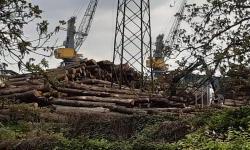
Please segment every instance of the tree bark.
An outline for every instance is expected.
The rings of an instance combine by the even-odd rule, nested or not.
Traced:
[[[65,88],[58,88],[57,90],[60,92],[69,94],[70,95],[77,96],[75,95],[80,96],[90,96],[105,97],[111,97],[111,95],[112,94],[103,92],[87,91],[79,90],[75,89]]]
[[[114,89],[105,87],[100,87],[92,85],[79,84],[72,82],[70,82],[70,83],[66,85],[69,88],[71,88],[83,90],[88,90],[102,92],[112,93],[121,94],[125,94],[129,95],[140,94],[137,91],[133,92],[130,90],[122,90],[121,88],[121,90],[113,88]]]
[[[117,112],[130,115],[135,114],[147,114],[147,112],[139,109],[129,108],[124,107],[120,106],[110,106],[112,107],[108,107],[111,111],[116,112]]]
[[[225,99],[224,105],[237,107],[244,106],[248,105],[249,103],[245,101],[241,101],[229,99]]]
[[[154,112],[158,113],[165,112],[180,113],[186,113],[195,112],[195,108],[145,108],[147,109],[142,109],[150,113],[153,112],[154,114]]]
[[[34,90],[34,89],[40,91],[44,91],[45,87],[46,86],[40,85],[42,86],[27,86],[14,88],[10,88],[2,89],[0,92],[0,96],[5,95],[9,95],[17,93],[21,93],[29,91]]]
[[[65,112],[80,113],[105,113],[110,112],[110,110],[106,108],[100,107],[91,108],[81,107],[71,107],[65,106],[53,105],[54,109],[55,107],[56,112]]]
[[[87,79],[80,81],[77,83],[88,84],[93,85],[94,84],[98,84],[111,85],[111,82],[107,81],[100,80],[94,79]]]
[[[16,93],[8,95],[0,96],[0,99],[17,99],[27,102],[29,102],[33,100],[35,101],[37,98],[42,96],[41,92],[40,92],[36,90],[33,90],[29,91],[20,93]]]
[[[102,107],[106,108],[110,107],[115,106],[115,103],[110,103],[96,102],[92,102],[80,101],[76,101],[61,99],[54,99],[49,103],[56,105],[68,106],[77,107]]]
[[[98,97],[90,96],[78,96],[74,97],[68,97],[65,99],[72,100],[84,101],[99,102],[114,103],[118,105],[129,106],[134,106],[135,100],[133,99],[123,99],[107,98]]]

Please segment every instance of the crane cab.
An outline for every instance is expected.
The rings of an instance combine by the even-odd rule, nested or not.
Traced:
[[[151,62],[152,64],[152,68],[155,70],[163,70],[161,71],[165,70],[168,70],[168,66],[169,68],[168,63],[167,65],[164,59],[165,58],[151,58],[153,59],[148,58],[147,62],[146,60],[146,65],[149,69],[151,66]]]
[[[56,59],[71,59],[76,57],[77,55],[76,51],[74,50],[76,49],[70,48],[60,48],[58,49],[54,52],[54,54]]]

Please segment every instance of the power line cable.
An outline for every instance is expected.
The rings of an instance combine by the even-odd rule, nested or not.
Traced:
[[[78,16],[81,11],[84,7],[85,3],[85,1],[82,1],[82,4],[80,5],[81,6],[76,9],[75,10],[73,14],[73,16]]]
[[[83,3],[79,9],[76,15],[77,17],[81,17],[78,15],[83,11],[85,4],[85,2],[83,2]]]

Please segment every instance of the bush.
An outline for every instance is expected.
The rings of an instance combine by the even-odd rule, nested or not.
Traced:
[[[16,135],[15,131],[10,130],[12,129],[1,127],[0,130],[0,141],[5,140],[15,140],[16,139]]]
[[[249,125],[250,119],[250,108],[248,107],[242,107],[242,108],[235,110],[228,110],[215,115],[211,117],[211,118],[208,122],[209,129],[219,133],[224,133],[230,128],[232,128],[236,130],[247,129]]]

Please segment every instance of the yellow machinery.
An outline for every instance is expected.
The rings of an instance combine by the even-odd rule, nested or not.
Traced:
[[[166,64],[164,58],[152,58],[150,62],[150,60],[149,58],[146,62],[147,67],[149,67],[150,69],[151,65],[151,61],[152,61],[152,68],[155,70],[159,70],[164,71],[168,70],[169,66],[170,65]]]
[[[71,59],[75,57],[76,57],[76,53],[75,49],[71,48],[59,48],[61,49],[57,49],[54,54],[56,59]]]
[[[165,46],[163,39],[164,39],[164,35],[162,34],[160,35],[158,35],[156,41],[156,51],[155,49],[154,54],[152,58],[150,59],[149,57],[146,61],[146,66],[150,68],[151,67],[152,67],[155,77],[157,76],[158,77],[163,73],[167,71],[169,67],[166,63],[165,61],[165,57],[164,52],[166,51]]]
[[[176,16],[175,15],[175,20],[171,28],[166,41],[164,43],[164,34],[159,34],[156,40],[156,48],[153,54],[153,58],[150,58],[153,60],[148,59],[146,63],[147,63],[147,67],[151,67],[151,64],[150,64],[152,61],[152,68],[155,75],[155,76],[160,77],[162,73],[166,72],[169,68],[169,66],[170,65],[166,64],[165,60],[172,52],[171,53],[173,46],[174,48],[174,43],[178,34],[178,30],[180,26],[181,18],[184,12],[187,0],[182,0],[180,4],[180,7]],[[173,7],[175,6],[170,6]]]
[[[99,0],[89,0],[89,3],[81,22],[79,26],[77,32],[76,29],[75,25],[76,21],[76,16],[72,17],[68,20],[67,35],[66,41],[64,43],[65,48],[60,48],[56,50],[54,54],[55,56],[55,58],[64,60],[64,62],[62,62],[66,65],[69,64],[76,63],[78,62],[81,55],[77,54],[84,41],[85,41],[89,33],[93,20],[96,10]]]

